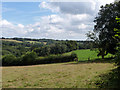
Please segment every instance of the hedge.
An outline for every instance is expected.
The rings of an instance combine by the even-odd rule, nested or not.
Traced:
[[[68,55],[61,55],[63,54],[56,55],[52,55],[44,57],[38,57],[35,52],[29,52],[24,55],[20,57],[16,57],[13,55],[7,55],[2,58],[2,65],[5,66],[16,66],[31,65],[42,64],[57,63],[67,62],[74,61],[77,57],[78,56],[74,53],[72,53]]]

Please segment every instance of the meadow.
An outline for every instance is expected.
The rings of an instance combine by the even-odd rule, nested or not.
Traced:
[[[30,87],[35,88],[99,88],[96,86],[96,82],[101,79],[100,78],[99,75],[107,73],[114,68],[113,64],[107,63],[83,63],[85,64],[78,63],[80,64],[72,63],[62,63],[57,64],[48,64],[42,65],[24,66],[19,66],[7,67],[3,67],[2,80],[3,80],[2,85],[3,83],[3,88],[32,88]]]
[[[97,58],[96,54],[97,55],[95,51],[91,51],[88,49],[86,50],[80,50],[72,51],[76,53],[77,53],[79,61],[83,61],[85,63],[77,62],[70,62],[64,63],[46,64],[39,65],[21,66],[17,66],[3,67],[2,70],[2,77],[3,83],[2,81],[3,87],[4,88],[99,88],[96,84],[96,83],[101,82],[101,78],[99,77],[101,74],[105,74],[110,72],[111,70],[116,68],[113,63],[105,62],[85,62],[86,61],[87,61],[90,56],[91,59],[95,59]],[[66,54],[70,54],[71,52],[69,53],[64,53]],[[85,54],[87,55],[84,55]]]
[[[88,60],[101,59],[101,56],[98,57],[97,54],[98,54],[97,51],[88,49],[81,49],[83,50],[78,50],[72,51],[76,53],[78,57],[78,61],[84,61],[90,59]],[[105,56],[105,58],[109,58],[113,55],[109,54]]]

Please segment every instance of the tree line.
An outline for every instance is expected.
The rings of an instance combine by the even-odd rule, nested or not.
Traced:
[[[89,44],[91,43],[92,45],[92,42],[86,41],[87,42],[81,41],[81,42],[69,40],[64,41],[60,41],[58,40],[53,42],[55,43],[44,44],[40,42],[38,42],[38,41],[34,43],[28,42],[28,38],[27,41],[18,42],[12,41],[6,41],[5,38],[1,38],[3,39],[2,42],[2,62],[3,60],[2,64],[5,65],[27,65],[34,64],[47,63],[58,62],[73,61],[76,57],[77,59],[77,55],[75,53],[73,54],[65,55],[65,56],[61,54],[65,53],[70,52],[74,50],[81,49],[90,48]],[[40,57],[45,57],[43,58],[38,58]]]

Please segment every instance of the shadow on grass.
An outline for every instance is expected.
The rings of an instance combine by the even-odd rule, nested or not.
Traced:
[[[120,68],[116,68],[116,69],[111,70],[109,73],[100,75],[98,77],[101,79],[95,82],[97,83],[95,83],[98,88],[119,88],[120,90]]]

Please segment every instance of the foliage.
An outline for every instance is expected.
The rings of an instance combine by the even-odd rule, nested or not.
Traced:
[[[116,59],[115,57],[116,65],[118,65],[120,68],[120,48],[119,48],[117,53],[116,54]]]
[[[99,12],[97,17],[96,17],[94,21],[97,24],[94,27],[94,29],[93,33],[88,33],[88,35],[95,43],[95,44],[97,47],[99,51],[98,56],[102,56],[102,58],[105,58],[103,57],[109,53],[114,54],[115,54],[117,50],[116,49],[118,41],[111,36],[114,36],[115,35],[115,31],[113,31],[114,28],[118,28],[119,26],[115,19],[114,19],[117,15],[119,18],[120,14],[120,2],[117,2],[113,3],[104,5],[106,6],[101,6],[101,8]]]
[[[118,46],[120,43],[120,18],[117,17],[115,18],[117,22],[119,25],[119,27],[118,28],[114,28],[115,33],[116,34],[112,37],[118,41]]]
[[[22,59],[21,63],[22,61],[22,65],[28,65],[35,64],[35,60],[37,56],[38,55],[34,52],[28,52],[20,58],[22,58]]]
[[[2,64],[3,66],[7,66],[16,65],[17,63],[17,58],[13,55],[7,55],[3,57],[2,60]]]
[[[72,55],[74,54],[71,54],[67,55],[53,55],[47,56],[43,58],[39,57],[36,59],[36,63],[39,64],[43,64],[54,63],[58,63],[67,62],[74,61],[74,59],[78,57],[76,57],[77,55],[76,54]]]
[[[21,65],[19,66],[26,65],[30,65],[41,64],[54,63],[58,63],[67,62],[74,61],[74,59],[78,57],[77,56],[75,53],[63,55],[65,54],[61,55],[63,54],[54,55],[51,55],[43,57],[37,57],[37,54],[34,52],[27,52],[26,54],[21,56],[22,57],[18,57],[16,58],[15,56],[11,55],[7,55],[3,57],[3,63],[2,61],[4,67],[5,66],[12,66]]]
[[[118,52],[116,54],[116,59],[115,57],[116,63],[120,68],[120,18],[116,17],[117,23],[119,24],[119,28],[114,28],[115,33],[116,32],[114,36],[112,37],[115,38],[118,42]]]
[[[99,77],[100,79],[96,81],[96,86],[100,88],[110,88],[119,89],[120,87],[120,72],[118,68],[117,68],[110,70],[108,73],[102,74],[96,77]]]
[[[4,37],[0,40],[2,40],[2,56],[5,57],[3,56],[7,57],[11,54],[16,57],[16,60],[13,60],[15,61],[9,65],[24,65],[37,64],[39,63],[36,63],[36,59],[39,57],[42,58],[40,57],[45,57],[45,61],[46,59],[50,61],[50,58],[53,59],[52,63],[55,59],[55,63],[56,62],[55,58],[58,59],[58,62],[62,62],[74,60],[73,58],[78,58],[74,55],[76,54],[73,54],[70,56],[66,54],[66,56],[62,56],[62,55],[60,56],[59,54],[67,53],[73,51],[73,50],[82,49],[90,48],[91,46],[90,44],[94,43],[90,41],[80,41],[64,40],[59,40],[43,39],[36,39],[20,38],[4,38]],[[2,62],[4,63],[3,65],[8,65],[10,64],[6,64],[5,63],[6,62]],[[52,55],[54,56],[55,54],[55,57],[52,57]],[[42,60],[40,60],[42,63],[43,58]],[[8,62],[9,63],[9,59],[6,63]],[[64,58],[63,59],[63,60],[60,59]],[[45,43],[47,44],[42,44]],[[12,61],[11,59],[10,62]],[[37,53],[37,57],[36,55]]]
[[[46,56],[50,54],[50,48],[47,46],[42,46],[44,47],[35,48],[33,51],[37,53],[39,57],[40,56]]]

